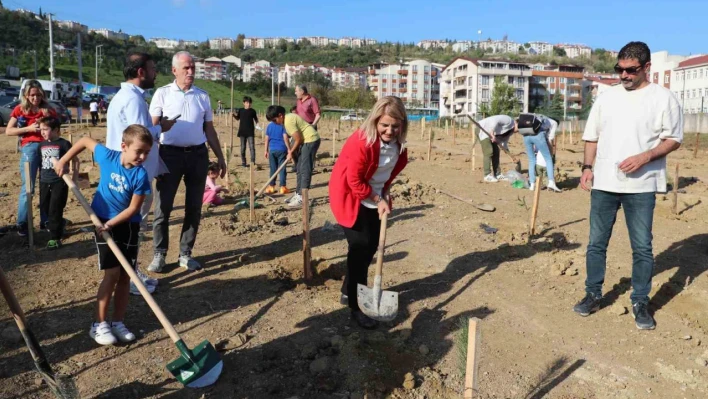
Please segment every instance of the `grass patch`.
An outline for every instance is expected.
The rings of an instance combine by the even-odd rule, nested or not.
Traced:
[[[454,339],[454,351],[456,355],[458,369],[463,377],[466,371],[467,353],[469,330],[469,322],[467,317],[459,317],[456,323],[458,330],[459,330]]]

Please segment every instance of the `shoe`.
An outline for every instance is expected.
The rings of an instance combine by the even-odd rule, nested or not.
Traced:
[[[291,202],[294,198],[298,196],[297,193],[296,193],[291,196],[286,198],[283,202],[287,204],[287,203]]]
[[[61,240],[49,240],[46,247],[49,250],[54,250],[59,249],[62,245]]]
[[[534,191],[535,191],[535,183],[531,183],[529,186],[529,190]]]
[[[98,344],[103,345],[113,345],[118,342],[117,338],[112,333],[110,324],[106,321],[99,323],[93,323],[89,334],[91,338],[95,340]]]
[[[148,267],[149,272],[161,273],[165,265],[165,254],[159,253],[155,253],[152,261]]]
[[[641,330],[651,330],[655,329],[655,322],[649,312],[648,308],[648,304],[643,302],[638,302],[632,305],[633,315],[635,321],[636,327]]]
[[[138,296],[142,295],[137,286],[131,281],[130,284],[130,294],[137,296]],[[144,284],[149,293],[152,294],[156,290],[156,286],[152,285]]]
[[[291,192],[287,187],[283,186],[281,186],[279,192],[281,195],[285,195],[291,193]]]
[[[351,318],[356,321],[359,326],[365,329],[375,329],[378,325],[377,321],[367,316],[363,312],[359,311],[361,310],[351,311]]]
[[[43,231],[49,232],[48,223],[49,222],[40,222],[40,230],[45,230]]]
[[[343,305],[348,305],[349,303],[348,295],[342,294],[341,294],[339,302]]]
[[[288,204],[288,208],[290,208],[292,209],[301,207],[303,204],[302,196],[298,195],[292,199]]]
[[[179,260],[179,266],[188,270],[192,270],[193,271],[202,269],[202,266],[195,260],[189,255],[180,255]]]
[[[266,194],[272,194],[276,192],[275,188],[276,187],[271,185],[267,187],[265,191]]]
[[[127,329],[123,322],[111,322],[111,331],[114,336],[122,343],[128,343],[136,340],[136,338],[134,334]]]
[[[18,225],[17,228],[17,232],[18,236],[23,237],[27,236],[28,234],[28,230],[27,225]]]
[[[499,181],[508,181],[508,179],[505,175],[501,174],[500,174],[496,176],[496,179]]]
[[[547,187],[547,189],[552,191],[555,192],[562,192],[562,190],[557,187],[554,181],[549,181]]]
[[[136,273],[143,283],[148,286],[157,286],[159,283],[157,279],[153,278],[150,277],[142,273],[139,269],[140,268],[136,268]]]
[[[498,179],[496,178],[491,174],[485,176],[484,181],[487,182],[498,182]]]
[[[245,167],[249,167],[249,165],[245,163],[241,163],[243,164],[240,166]]]
[[[588,316],[592,313],[600,309],[600,302],[602,298],[588,292],[585,297],[579,302],[574,306],[573,310],[577,313],[584,317]]]

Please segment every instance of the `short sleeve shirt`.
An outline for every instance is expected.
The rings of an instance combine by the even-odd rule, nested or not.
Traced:
[[[285,144],[283,135],[287,134],[286,133],[284,127],[275,123],[270,122],[266,129],[266,134],[269,139],[269,151],[287,151],[287,148]]]
[[[184,91],[174,82],[156,90],[149,107],[150,115],[154,117],[162,116],[172,118],[181,116],[169,131],[161,134],[160,143],[180,147],[189,147],[204,144],[206,139],[204,123],[213,121],[213,112],[211,107],[210,98],[207,92],[193,85],[188,90]]]
[[[17,105],[12,111],[10,117],[18,118],[18,123],[22,117],[25,121],[16,127],[27,127],[32,125],[39,119],[46,116],[50,116],[56,118],[57,115],[53,108],[40,109],[37,113],[29,112],[24,112],[21,105]],[[26,133],[21,136],[21,146],[34,142],[37,143],[44,141],[39,131],[30,133]]]
[[[147,173],[142,166],[135,166],[131,168],[125,168],[121,163],[121,152],[108,149],[99,143],[95,148],[95,160],[100,169],[100,178],[98,187],[92,203],[92,208],[99,217],[105,219],[112,219],[130,206],[133,195],[147,195],[151,193],[151,187]],[[141,216],[137,211],[131,218],[130,222],[141,222]]]
[[[246,109],[242,108],[237,111],[239,119],[239,127],[237,137],[250,137],[255,135],[255,125],[258,121],[257,112],[252,108]]]
[[[40,151],[42,160],[40,174],[40,183],[55,183],[62,180],[56,173],[54,170],[52,159],[58,160],[68,152],[71,147],[71,143],[69,141],[59,137],[58,139],[51,141],[46,140],[40,143]]]
[[[321,113],[317,99],[310,95],[308,95],[306,99],[302,100],[297,100],[296,109],[296,113],[304,119],[308,123],[312,124],[315,119],[317,114]]]
[[[297,131],[300,131],[303,135],[304,139],[304,143],[309,143],[314,142],[320,139],[318,132],[308,123],[304,119],[298,115],[293,113],[288,113],[290,114],[285,115],[284,124],[285,129],[288,135],[291,136]]]

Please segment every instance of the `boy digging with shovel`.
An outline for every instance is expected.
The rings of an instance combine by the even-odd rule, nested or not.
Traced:
[[[128,303],[130,278],[122,268],[119,261],[101,236],[104,231],[110,233],[123,254],[135,269],[138,252],[138,240],[141,218],[140,209],[146,195],[151,194],[151,188],[147,173],[141,165],[145,160],[153,145],[152,135],[145,127],[138,125],[130,125],[123,133],[121,147],[122,151],[111,150],[87,137],[81,138],[54,166],[56,174],[62,177],[66,163],[87,148],[94,153],[95,160],[100,168],[100,180],[91,207],[104,226],[96,231],[95,238],[98,251],[99,269],[104,271],[104,277],[99,287],[97,299],[96,321],[91,325],[90,336],[101,345],[112,345],[118,342],[130,342],[136,339],[135,335],[129,331],[123,323]],[[107,318],[111,297],[114,296],[114,310],[112,322],[108,323]]]

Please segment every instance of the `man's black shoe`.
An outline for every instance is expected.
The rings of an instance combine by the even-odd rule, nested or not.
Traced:
[[[650,314],[648,308],[648,304],[643,302],[638,302],[633,305],[633,316],[635,320],[636,327],[641,330],[651,330],[655,329],[656,325],[654,320]]]
[[[585,297],[579,302],[574,306],[573,310],[577,313],[584,317],[588,316],[595,311],[599,310],[602,297],[589,293],[587,293]]]
[[[355,310],[357,311],[352,311],[351,316],[357,323],[361,327],[365,329],[374,329],[378,326],[378,322],[374,319],[370,318],[364,314],[359,310]]]

